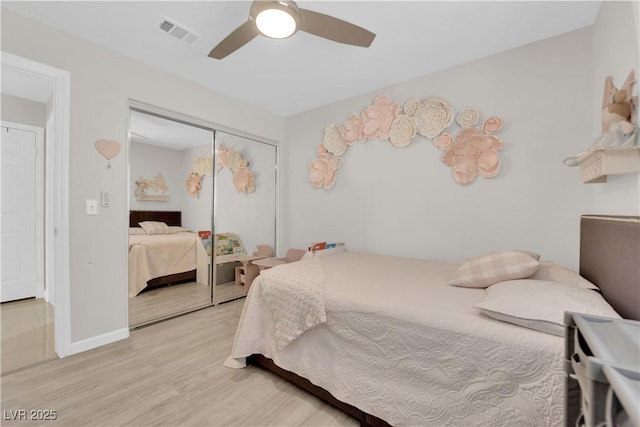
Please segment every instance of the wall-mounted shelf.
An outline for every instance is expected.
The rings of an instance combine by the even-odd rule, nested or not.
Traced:
[[[605,183],[607,175],[640,172],[640,148],[633,148],[631,149],[619,149],[595,150],[588,156],[582,159],[580,166],[580,172],[582,183]]]

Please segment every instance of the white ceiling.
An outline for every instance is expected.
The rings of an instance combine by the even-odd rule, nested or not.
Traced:
[[[149,114],[132,110],[130,116],[130,141],[135,142],[149,144],[179,150],[192,147],[196,147],[208,144],[212,144],[214,135],[212,131]]]
[[[201,84],[214,90],[285,117],[363,93],[593,24],[600,6],[601,1],[465,1],[301,1],[298,6],[338,17],[366,28],[378,35],[369,49],[340,44],[301,32],[288,39],[274,40],[259,36],[241,49],[222,60],[211,59],[206,56],[216,44],[247,19],[251,1],[133,1],[111,2],[89,1],[24,1],[20,2],[2,1],[2,6],[113,50],[152,66]],[[190,46],[156,30],[164,16],[203,36]]]

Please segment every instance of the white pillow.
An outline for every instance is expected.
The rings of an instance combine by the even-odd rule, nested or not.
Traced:
[[[145,235],[147,234],[145,230],[140,227],[130,227],[129,230],[129,235]]]
[[[549,261],[544,260],[540,262],[539,267],[533,275],[527,278],[531,279],[551,281],[565,284],[570,286],[588,289],[598,289],[598,287],[575,272],[567,268]]]
[[[151,221],[144,221],[139,223],[140,227],[141,227],[145,230],[147,234],[151,235],[158,234],[169,234],[169,228],[165,222]]]
[[[530,253],[522,251],[495,251],[469,259],[457,269],[456,274],[449,282],[450,285],[465,287],[481,288],[485,288],[501,281],[526,278],[532,275],[538,267],[539,263],[537,259]]]
[[[613,308],[606,302],[599,292],[555,282],[527,279],[500,282],[488,288],[485,298],[479,303],[474,306],[486,315],[496,319],[555,335],[564,336],[565,332],[564,317],[565,311],[620,318]]]

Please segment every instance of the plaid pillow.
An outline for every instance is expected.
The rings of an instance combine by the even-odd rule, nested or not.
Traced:
[[[539,261],[526,252],[520,251],[499,251],[489,253],[484,255],[469,259],[459,267],[454,278],[449,281],[450,285],[466,287],[485,288],[501,281],[527,278],[533,274],[537,269],[539,265]]]
[[[142,227],[148,235],[163,234],[169,234],[169,228],[166,223],[162,222],[152,221],[144,221],[139,223],[140,227]]]

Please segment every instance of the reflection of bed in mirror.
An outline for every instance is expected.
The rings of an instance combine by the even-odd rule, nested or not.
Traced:
[[[130,228],[129,239],[129,296],[134,297],[144,291],[154,287],[185,282],[195,282],[197,278],[197,262],[199,249],[203,250],[198,234],[181,229],[181,223],[182,214],[178,211],[153,211],[131,210],[129,224]],[[139,224],[143,222],[156,222],[166,224],[167,228],[148,234]]]

